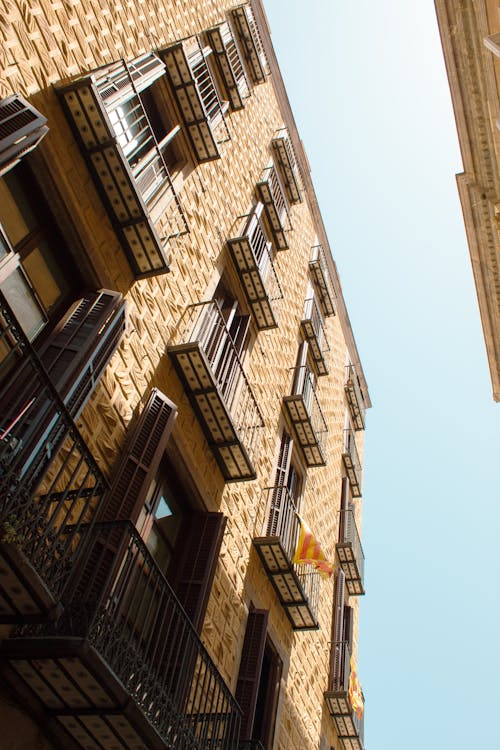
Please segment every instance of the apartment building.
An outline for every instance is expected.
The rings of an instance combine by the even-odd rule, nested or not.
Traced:
[[[492,385],[494,401],[500,401],[500,176],[499,168],[500,160],[500,13],[498,3],[490,0],[435,0],[436,10],[456,121],[464,171],[457,175],[457,180],[480,312]]]
[[[369,394],[301,142],[282,81],[261,1],[236,6],[221,0],[135,0],[36,0],[32,3],[0,0],[0,576],[0,724],[5,747],[76,750],[279,750],[363,750],[364,697],[357,678],[359,598],[364,592],[361,526],[363,436]]]

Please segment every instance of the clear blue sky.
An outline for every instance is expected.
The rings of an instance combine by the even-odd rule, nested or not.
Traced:
[[[362,602],[359,671],[366,699],[365,743],[367,750],[470,750],[477,747],[500,748],[496,727],[500,658],[497,638],[500,616],[497,549],[500,526],[498,424],[500,406],[493,403],[483,338],[455,178],[462,168],[433,0],[264,0],[274,43],[299,130],[310,161],[314,181],[374,406],[367,418],[363,536],[366,559],[366,596]]]

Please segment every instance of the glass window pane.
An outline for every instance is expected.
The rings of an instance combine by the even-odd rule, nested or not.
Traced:
[[[17,269],[0,284],[0,287],[22,328],[31,342],[45,325],[45,317],[26,280],[20,270]]]

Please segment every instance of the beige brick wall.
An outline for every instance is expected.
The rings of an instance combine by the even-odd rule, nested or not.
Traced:
[[[290,249],[277,254],[276,268],[285,296],[279,307],[279,329],[257,333],[246,373],[262,410],[265,424],[255,482],[225,485],[184,391],[164,351],[187,304],[210,298],[221,269],[232,264],[224,242],[237,231],[237,217],[248,211],[259,175],[270,159],[270,139],[283,122],[270,82],[254,87],[244,109],[227,117],[232,138],[224,147],[222,159],[198,166],[188,177],[180,194],[191,232],[177,243],[170,274],[135,281],[51,85],[120,57],[131,58],[152,47],[159,48],[222,21],[229,4],[214,1],[162,3],[153,0],[128,2],[63,0],[30,2],[0,0],[0,96],[16,91],[26,94],[49,119],[50,132],[39,149],[67,211],[75,217],[75,224],[102,284],[122,292],[128,301],[127,333],[78,423],[102,469],[109,474],[123,444],[130,421],[155,384],[178,405],[179,413],[173,436],[210,510],[219,509],[229,517],[203,631],[203,640],[231,689],[235,688],[249,602],[270,610],[270,633],[285,662],[275,746],[283,750],[318,750],[321,734],[334,746],[335,734],[322,697],[327,685],[334,580],[322,582],[318,632],[294,633],[252,546],[252,537],[261,531],[265,510],[263,489],[274,482],[275,461],[283,419],[282,398],[291,387],[291,369],[295,364],[311,248],[317,235],[306,201],[291,209]],[[345,402],[343,389],[346,346],[338,317],[326,319],[331,351],[330,375],[319,379],[318,395],[328,425],[327,466],[308,471],[302,512],[332,560],[335,553],[341,483]]]

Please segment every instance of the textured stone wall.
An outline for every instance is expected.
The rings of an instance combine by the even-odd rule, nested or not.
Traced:
[[[215,0],[184,2],[81,0],[0,1],[0,96],[16,91],[28,96],[48,118],[50,131],[39,150],[38,158],[43,160],[58,191],[61,205],[71,216],[100,284],[124,293],[128,309],[126,335],[78,423],[102,469],[109,474],[125,440],[128,426],[143,404],[151,387],[155,384],[178,405],[179,413],[172,438],[182,453],[208,509],[221,509],[228,521],[202,637],[230,688],[235,688],[249,603],[270,610],[269,632],[284,662],[275,749],[317,750],[322,735],[335,747],[339,746],[322,697],[327,685],[332,612],[333,579],[321,583],[318,632],[294,633],[252,546],[252,537],[261,533],[265,510],[264,489],[274,482],[275,463],[284,417],[282,398],[289,393],[300,337],[299,330],[308,278],[308,264],[316,233],[306,201],[291,208],[290,248],[277,254],[276,270],[285,295],[279,306],[279,328],[256,333],[246,373],[265,420],[255,481],[225,485],[186,395],[165,351],[187,305],[210,298],[222,269],[227,269],[239,289],[225,241],[237,231],[237,218],[249,210],[258,177],[271,158],[270,139],[283,122],[270,82],[254,87],[244,109],[227,116],[231,138],[224,146],[222,159],[198,166],[187,178],[180,194],[191,232],[175,244],[171,273],[135,282],[52,85],[121,57],[129,59],[151,48],[160,48],[223,21],[229,5]],[[317,392],[328,427],[327,466],[308,470],[302,512],[332,560],[335,554],[341,484],[345,408],[344,387],[346,348],[339,320],[328,317],[326,327],[331,349],[330,374],[319,379]]]

